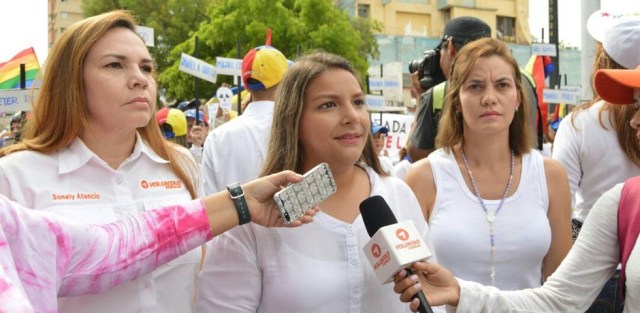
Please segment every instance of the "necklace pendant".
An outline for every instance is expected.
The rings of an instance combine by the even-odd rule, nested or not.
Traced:
[[[486,218],[489,223],[493,223],[495,220],[496,216],[495,212],[487,212],[486,217]]]

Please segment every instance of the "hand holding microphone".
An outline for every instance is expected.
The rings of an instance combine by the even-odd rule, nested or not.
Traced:
[[[417,261],[426,260],[431,255],[415,226],[412,221],[398,222],[385,200],[379,196],[373,196],[363,201],[360,205],[360,211],[366,228],[371,240],[364,246],[363,250],[374,270],[380,282],[384,284],[393,281],[394,275],[405,268],[410,276],[412,273],[409,267]],[[434,313],[421,290],[416,296],[420,301],[418,311],[422,313]]]
[[[422,290],[429,295],[430,303],[436,305],[449,305],[457,307],[460,299],[460,286],[457,280],[450,271],[436,263],[429,263],[420,261],[413,264],[413,269],[422,275],[419,280],[422,288],[416,288],[417,282],[411,278],[407,277],[407,273],[402,271],[395,276],[395,282],[394,291],[399,294],[401,301],[410,303],[410,308],[413,312],[417,312],[420,304],[417,300],[416,294]]]

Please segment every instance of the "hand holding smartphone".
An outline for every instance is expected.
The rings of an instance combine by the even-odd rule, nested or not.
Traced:
[[[327,163],[321,163],[303,175],[304,179],[300,182],[291,184],[275,194],[274,199],[280,211],[281,216],[286,224],[290,223],[303,215],[309,210],[336,192],[336,184],[331,172]]]

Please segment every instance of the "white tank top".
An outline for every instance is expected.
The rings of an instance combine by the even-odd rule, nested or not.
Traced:
[[[514,194],[506,199],[494,222],[496,287],[505,290],[516,290],[541,286],[542,270],[542,262],[550,247],[551,239],[551,231],[547,215],[549,201],[543,159],[539,152],[532,150],[528,154],[522,155],[522,169],[520,182]],[[491,286],[491,247],[489,225],[484,211],[475,194],[466,185],[460,169],[453,155],[440,148],[428,157],[431,164],[437,191],[435,203],[429,221],[430,237],[433,242],[439,262],[459,278]],[[495,212],[500,200],[483,200],[489,212]]]

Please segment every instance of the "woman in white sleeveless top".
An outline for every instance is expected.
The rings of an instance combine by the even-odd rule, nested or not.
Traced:
[[[465,45],[455,59],[436,144],[440,149],[427,158],[415,163],[406,175],[406,180],[418,198],[430,227],[429,235],[433,242],[440,263],[460,278],[506,289],[521,289],[539,286],[558,266],[571,247],[570,202],[567,175],[557,162],[544,158],[532,148],[528,111],[529,104],[523,90],[518,66],[505,43],[492,39],[481,39]]]

